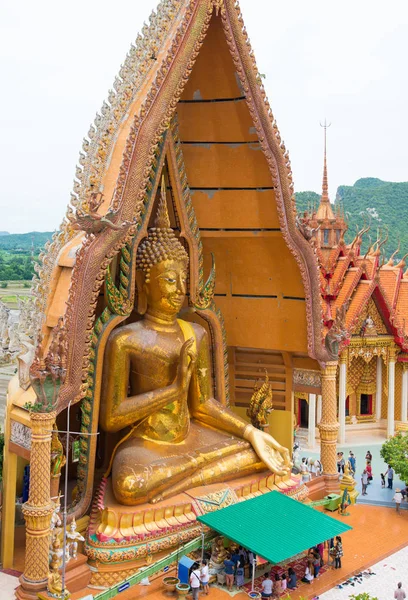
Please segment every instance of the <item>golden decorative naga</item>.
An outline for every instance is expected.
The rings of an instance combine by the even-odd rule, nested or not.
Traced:
[[[106,347],[101,404],[101,425],[108,433],[129,429],[115,449],[112,459],[112,474],[113,490],[118,503],[135,505],[150,501],[154,503],[194,487],[224,481],[267,469],[279,475],[291,473],[290,453],[269,435],[247,423],[211,396],[211,376],[210,347],[207,332],[202,326],[176,318],[185,301],[188,263],[188,256],[170,226],[164,188],[162,192],[153,228],[149,229],[148,236],[140,245],[137,252],[136,279],[138,295],[138,313],[144,317],[137,322],[119,327],[111,333]]]
[[[247,410],[247,416],[250,418],[252,425],[258,429],[264,429],[268,427],[269,423],[269,415],[273,408],[273,394],[272,387],[269,381],[268,373],[266,371],[265,380],[261,386],[257,383],[254,389],[254,392],[251,398],[249,407]]]
[[[65,466],[66,462],[66,458],[63,451],[63,447],[58,435],[58,429],[56,423],[54,423],[53,428],[51,443],[51,477],[59,477],[61,473],[61,469]]]

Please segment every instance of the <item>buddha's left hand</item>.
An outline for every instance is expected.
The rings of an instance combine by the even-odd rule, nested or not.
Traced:
[[[270,435],[250,425],[245,431],[244,437],[252,446],[258,456],[270,471],[281,476],[289,474],[291,471],[292,463],[290,457],[289,450],[281,445]]]

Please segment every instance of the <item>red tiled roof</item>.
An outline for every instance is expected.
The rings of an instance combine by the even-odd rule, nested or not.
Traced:
[[[399,287],[398,300],[397,298],[396,308],[397,314],[400,320],[404,325],[405,334],[408,335],[408,279],[402,279]]]
[[[404,279],[402,266],[384,266],[378,269],[379,255],[356,256],[359,250],[358,246],[345,246],[331,249],[317,248],[317,257],[321,268],[320,279],[322,293],[321,302],[324,321],[329,313],[334,320],[337,311],[345,302],[350,301],[346,317],[346,326],[349,331],[354,327],[362,310],[376,289],[376,299],[384,304],[384,316],[387,320],[386,327],[395,332],[396,340],[408,353],[408,276]],[[322,274],[326,272],[333,275],[328,281]],[[387,314],[393,315],[392,322],[388,321]],[[329,294],[331,298],[330,302],[327,298]]]
[[[346,271],[349,266],[351,258],[349,255],[345,257],[340,257],[337,262],[335,266],[333,275],[331,281],[333,291],[336,290],[339,284],[343,278]]]
[[[379,278],[382,290],[390,306],[393,307],[395,306],[394,301],[396,297],[397,286],[399,279],[399,273],[394,268],[390,267],[384,267],[379,270]]]
[[[335,307],[341,307],[351,296],[356,286],[361,278],[362,273],[362,269],[353,267],[348,270],[343,281],[343,284],[337,297],[334,302]]]

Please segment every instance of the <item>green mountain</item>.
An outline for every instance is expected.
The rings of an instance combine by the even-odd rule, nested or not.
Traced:
[[[382,233],[384,237],[388,229],[389,238],[385,248],[385,254],[388,258],[397,249],[399,241],[401,242],[401,250],[397,258],[408,252],[408,229],[406,225],[408,221],[408,182],[386,182],[376,178],[361,178],[352,186],[339,186],[333,210],[339,205],[344,209],[349,225],[349,230],[346,237],[347,242],[351,242],[356,232],[356,226],[360,229],[365,224],[371,223],[371,229],[369,233],[372,242],[376,241],[378,233]],[[301,192],[296,194],[298,212],[305,211],[310,204],[318,206],[321,195],[311,192]],[[363,251],[367,250],[369,242],[369,237],[364,235]]]
[[[320,199],[320,195],[315,192],[311,191],[307,191],[303,192],[296,192],[296,202],[298,214],[302,214],[306,210],[310,211],[310,210],[319,206]]]
[[[53,232],[32,232],[21,234],[7,234],[3,231],[4,235],[0,235],[0,251],[4,251],[12,253],[21,254],[31,253],[33,249],[34,254],[38,254],[40,250],[44,247],[45,243],[52,238]]]
[[[52,238],[53,232],[31,232],[23,234],[14,234],[0,235],[0,286],[5,287],[4,282],[13,281],[30,280],[34,274],[34,270],[33,261],[38,255],[48,240]]]

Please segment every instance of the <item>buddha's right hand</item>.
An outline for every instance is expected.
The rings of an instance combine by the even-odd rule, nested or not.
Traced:
[[[179,391],[186,392],[189,386],[191,377],[197,357],[195,351],[193,350],[194,338],[189,338],[182,346],[180,353],[180,357],[176,377],[174,383]]]

